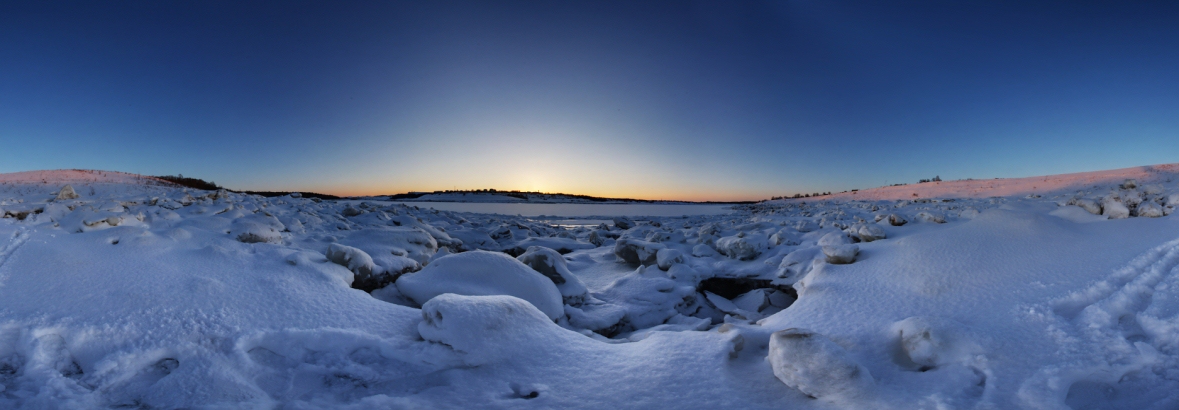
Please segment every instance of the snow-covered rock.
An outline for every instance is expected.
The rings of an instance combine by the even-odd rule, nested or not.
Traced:
[[[1102,214],[1106,216],[1110,219],[1121,219],[1128,218],[1130,214],[1129,208],[1121,202],[1113,198],[1106,198],[1102,204]]]
[[[764,242],[750,237],[736,235],[721,238],[716,241],[716,250],[729,258],[741,260],[751,260],[756,258],[764,247]]]
[[[774,332],[770,338],[768,360],[776,377],[785,384],[811,397],[826,399],[838,399],[858,396],[870,389],[874,383],[868,369],[852,360],[844,349],[824,336],[804,329],[792,328]]]
[[[833,264],[849,264],[854,262],[859,252],[859,246],[850,244],[848,245],[837,245],[823,246],[822,250],[827,262]]]
[[[635,222],[631,219],[627,217],[617,217],[612,220],[615,227],[622,230],[627,230],[632,228],[636,226]]]
[[[591,231],[587,239],[590,243],[598,247],[605,245],[608,240],[618,239],[619,235],[606,229],[596,229]]]
[[[657,260],[657,264],[660,269],[666,271],[670,269],[672,265],[684,263],[684,260],[682,252],[676,249],[670,248],[666,248],[658,251],[656,256]]]
[[[931,367],[936,366],[940,363],[939,352],[943,350],[943,343],[940,337],[924,319],[917,317],[911,317],[894,324],[893,329],[897,332],[900,344],[908,359],[917,365]]]
[[[80,198],[71,185],[65,185],[58,193],[55,198],[55,200],[68,200]]]
[[[858,236],[862,242],[871,242],[876,240],[885,239],[887,236],[883,228],[875,225],[864,225],[859,227],[858,232]]]
[[[1172,193],[1166,197],[1165,201],[1165,205],[1173,207],[1179,207],[1179,193]]]
[[[795,229],[800,232],[811,232],[819,229],[819,225],[813,221],[808,219],[799,221],[795,224]]]
[[[352,247],[336,243],[329,245],[325,255],[330,262],[343,266],[356,275],[355,281],[365,282],[370,281],[373,276],[376,267],[371,256],[362,250]]]
[[[819,250],[812,247],[810,248],[794,250],[784,257],[778,267],[777,275],[779,278],[792,279],[798,279],[811,268],[811,264],[819,252]]]
[[[1137,216],[1142,217],[1152,217],[1150,218],[1160,217],[1164,216],[1164,211],[1162,207],[1157,204],[1153,202],[1148,201],[1140,203],[1137,207],[1136,212]]]
[[[875,216],[875,222],[885,222],[893,226],[901,226],[905,225],[908,221],[903,217],[899,215],[894,213],[895,214],[880,214]]]
[[[663,244],[647,242],[642,240],[621,238],[615,242],[614,253],[617,257],[630,264],[649,266],[657,264],[657,254],[659,250],[666,248]]]
[[[578,305],[584,302],[588,296],[588,291],[584,284],[568,269],[564,256],[552,249],[538,246],[528,247],[526,252],[516,258],[526,265],[547,277],[555,284],[562,295],[564,304]]]
[[[1086,211],[1094,215],[1100,215],[1102,212],[1102,206],[1098,202],[1091,199],[1086,198],[1082,198],[1075,201],[1075,205],[1080,207]]]
[[[235,219],[230,228],[230,236],[241,242],[248,243],[282,243],[282,232],[286,227],[276,218],[272,216],[260,214],[256,214]]]
[[[714,257],[720,255],[717,251],[710,246],[703,244],[699,244],[692,247],[692,256],[699,258],[710,257]]]
[[[817,245],[822,246],[834,246],[850,244],[854,241],[845,233],[841,231],[836,231],[825,234],[817,241]]]
[[[930,223],[946,223],[944,216],[939,213],[931,212],[927,211],[923,211],[918,213],[915,218],[920,221]]]
[[[552,280],[521,262],[503,253],[476,250],[447,256],[436,260],[419,271],[403,275],[396,280],[398,290],[418,304],[424,305],[429,300],[446,293],[475,296],[486,295],[507,295],[526,300],[550,318],[554,320],[564,315],[562,295]]]

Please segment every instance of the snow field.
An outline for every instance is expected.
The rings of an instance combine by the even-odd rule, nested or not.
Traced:
[[[457,213],[397,205],[186,190],[150,182],[129,174],[57,171],[0,176],[0,353],[0,408],[603,408],[1174,408],[1179,401],[1179,221],[1172,215],[1179,186],[1163,172],[1073,190],[1003,197],[848,201],[771,201],[742,207],[733,215],[618,219],[613,226],[561,227],[522,217]],[[62,195],[65,184],[78,196]]]

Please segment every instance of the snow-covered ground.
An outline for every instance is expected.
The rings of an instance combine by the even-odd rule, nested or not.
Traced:
[[[1049,177],[1054,182],[1027,192],[1006,185],[963,192],[950,181],[915,196],[874,200],[870,190],[819,201],[773,201],[737,207],[736,214],[618,219],[595,227],[561,227],[522,217],[440,211],[399,204],[256,196],[184,189],[132,174],[67,171],[0,174],[0,408],[802,408],[1173,409],[1179,407],[1179,218],[1179,167],[1169,164],[1131,175],[1136,181],[1082,174]]]

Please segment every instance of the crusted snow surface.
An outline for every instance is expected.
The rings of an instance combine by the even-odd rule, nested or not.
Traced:
[[[853,198],[782,200],[739,206],[733,214],[674,217],[629,217],[629,226],[560,226],[525,217],[440,211],[380,201],[257,196],[179,188],[147,177],[103,171],[50,171],[0,175],[0,408],[894,408],[1171,409],[1179,405],[1179,220],[1173,214],[1179,187],[1173,166],[1040,178],[1057,184],[1036,192],[976,191],[939,197]],[[829,258],[851,248],[852,263],[832,264]],[[68,184],[77,196],[58,196]],[[1104,210],[1128,211],[1113,219]]]

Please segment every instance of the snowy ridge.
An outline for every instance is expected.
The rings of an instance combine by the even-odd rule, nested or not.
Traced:
[[[85,170],[70,169],[72,170],[53,170],[31,171],[0,174],[0,183],[11,184],[34,184],[38,183],[59,185],[64,184],[109,183],[122,184],[141,184],[175,186],[171,183],[153,177],[136,174],[113,171]]]
[[[820,200],[896,200],[922,198],[977,198],[1056,194],[1063,191],[1087,189],[1097,186],[1116,184],[1128,179],[1134,179],[1144,184],[1167,182],[1179,176],[1179,163],[1175,163],[1110,170],[1021,178],[1005,178],[930,182],[897,186],[888,186],[823,196]]]

